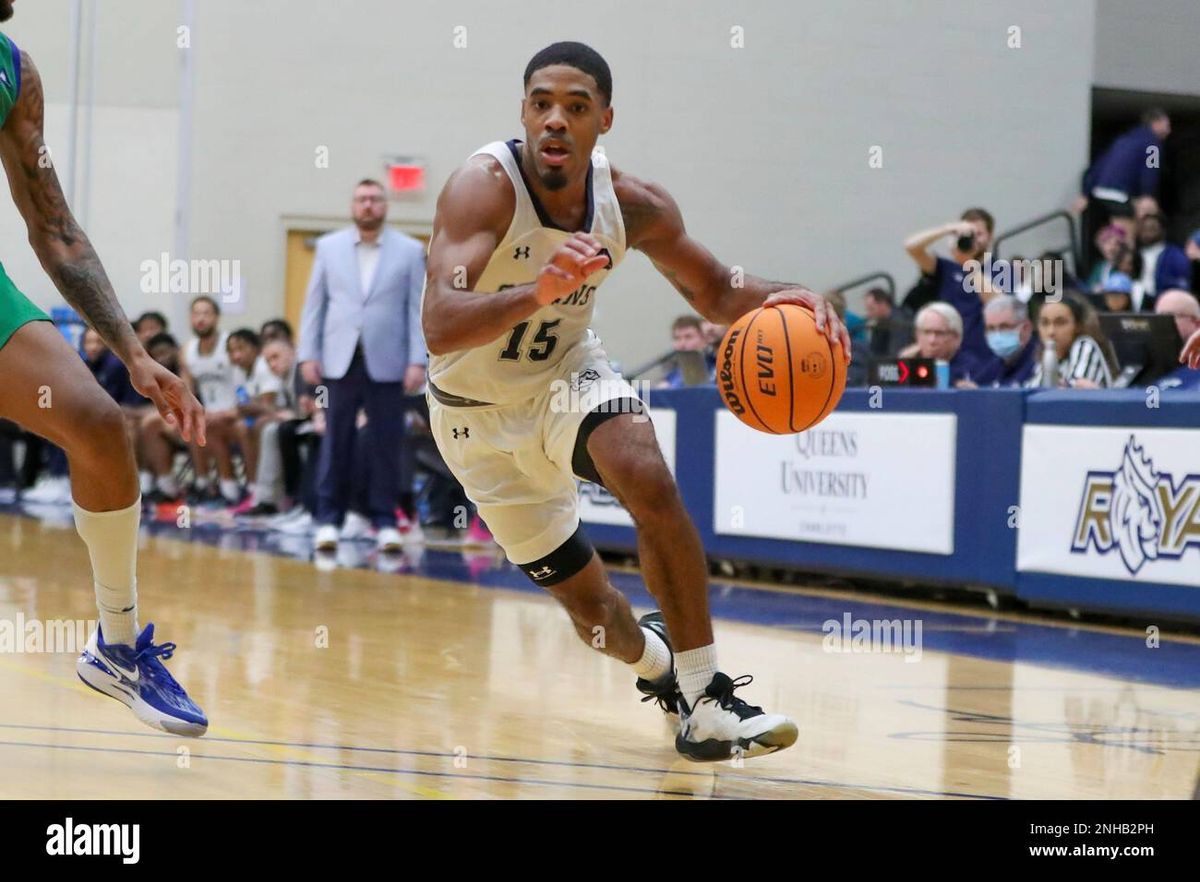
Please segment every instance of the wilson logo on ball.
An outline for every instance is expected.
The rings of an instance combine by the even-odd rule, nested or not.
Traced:
[[[727,332],[722,349],[723,359],[719,377],[721,384],[720,388],[723,400],[728,408],[737,415],[744,413],[744,407],[735,389],[732,365],[734,358],[734,352],[741,335],[741,329],[734,327]]]

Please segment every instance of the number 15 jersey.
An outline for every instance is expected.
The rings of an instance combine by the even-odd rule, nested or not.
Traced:
[[[597,238],[610,260],[577,289],[540,309],[493,341],[480,347],[430,357],[428,369],[429,382],[447,397],[457,397],[475,404],[510,404],[535,398],[560,376],[560,365],[576,347],[592,345],[596,339],[590,330],[597,288],[625,255],[625,232],[620,208],[613,187],[608,160],[598,148],[592,154],[586,187],[586,215],[582,230]],[[460,291],[456,296],[485,296],[514,286],[532,284],[552,253],[573,234],[555,226],[528,185],[520,161],[521,141],[489,143],[472,155],[488,154],[501,163],[515,190],[515,209],[508,229],[472,291]]]

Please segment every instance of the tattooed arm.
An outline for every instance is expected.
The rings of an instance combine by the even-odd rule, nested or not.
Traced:
[[[198,442],[204,443],[203,409],[179,379],[152,360],[139,343],[90,241],[73,216],[63,194],[43,137],[44,95],[41,78],[28,53],[20,53],[21,84],[18,99],[0,131],[0,155],[15,204],[26,222],[30,243],[41,264],[66,301],[85,318],[129,369],[131,382],[140,393],[153,400],[165,418],[179,426],[186,440],[195,432]]]
[[[746,313],[761,306],[789,302],[807,306],[813,310],[818,325],[831,340],[841,339],[847,359],[850,351],[849,338],[839,318],[823,297],[798,284],[769,281],[724,265],[706,248],[687,234],[679,207],[667,191],[659,185],[644,181],[613,169],[613,181],[625,226],[627,247],[642,251],[698,313],[715,323],[727,325]]]

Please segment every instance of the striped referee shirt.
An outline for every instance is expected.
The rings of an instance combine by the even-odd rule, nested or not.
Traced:
[[[1073,341],[1066,360],[1060,362],[1058,368],[1058,384],[1073,386],[1076,380],[1087,379],[1102,387],[1112,386],[1112,378],[1106,360],[1100,347],[1094,339],[1086,335],[1081,335]],[[1025,386],[1034,387],[1042,385],[1042,365],[1039,357],[1033,375]]]

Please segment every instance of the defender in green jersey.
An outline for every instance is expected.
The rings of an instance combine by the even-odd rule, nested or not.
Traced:
[[[175,644],[154,644],[152,623],[138,631],[136,595],[136,556],[141,507],[134,457],[120,407],[99,386],[83,362],[41,310],[32,304],[0,268],[0,414],[63,448],[69,462],[76,527],[89,549],[100,623],[77,664],[77,673],[87,685],[128,705],[142,722],[177,735],[201,735],[207,728],[207,718],[162,665],[175,649]],[[8,36],[0,33],[0,154],[13,200],[26,223],[30,245],[63,298],[85,318],[129,369],[132,386],[154,402],[167,421],[180,427],[184,438],[204,443],[203,409],[182,381],[152,359],[138,341],[95,252],[66,203],[43,138],[44,99],[40,75],[30,59]],[[0,0],[0,22],[13,15],[13,0]]]

